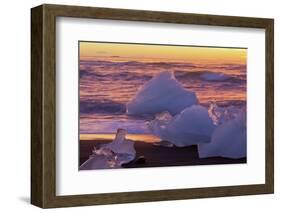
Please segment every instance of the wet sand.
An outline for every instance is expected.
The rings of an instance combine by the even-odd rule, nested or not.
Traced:
[[[128,168],[134,168],[155,167],[176,166],[199,165],[225,164],[231,164],[246,163],[246,158],[237,159],[233,159],[218,157],[205,158],[201,159],[198,156],[197,147],[196,145],[187,147],[174,147],[170,148],[170,147],[155,146],[150,143],[135,141],[136,159],[140,157],[140,156],[144,156],[146,162],[136,163],[130,163],[126,165],[123,165],[123,167]],[[86,161],[91,153],[94,147],[98,148],[100,144],[111,142],[111,140],[80,140],[79,149],[80,149],[79,164],[80,165]]]

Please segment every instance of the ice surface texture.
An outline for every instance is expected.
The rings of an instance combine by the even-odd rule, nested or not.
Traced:
[[[215,104],[216,103],[211,103],[208,110],[209,115],[213,121],[213,122],[215,125],[219,125],[228,121],[235,118],[241,111],[242,108],[243,110],[243,107],[235,106],[220,107]]]
[[[216,128],[212,136],[211,142],[207,144],[199,144],[198,147],[199,157],[202,158],[217,156],[231,158],[241,158],[246,156],[246,141],[247,137],[246,132],[246,110],[242,109],[240,113],[238,114],[236,118],[227,121]]]
[[[153,114],[160,113],[166,111],[173,115],[181,112],[185,108],[193,105],[198,103],[197,97],[194,92],[189,91],[183,88],[180,84],[175,78],[173,72],[165,71],[160,73],[143,85],[135,96],[131,101],[127,103],[127,113],[130,115],[134,115]]]
[[[179,147],[187,146],[197,144],[210,142],[212,134],[215,128],[215,126],[209,116],[208,111],[205,107],[198,105],[193,105],[193,106],[185,108],[182,112],[173,117],[171,116],[169,112],[164,112],[156,115],[155,119],[148,123],[149,127],[152,131],[152,132],[163,140],[166,140],[170,142]]]
[[[87,161],[80,166],[80,170],[102,169],[113,168],[119,168],[124,164],[129,162],[135,159],[136,153],[134,146],[134,142],[130,140],[126,140],[126,131],[122,129],[117,130],[116,138],[110,143],[101,145],[99,149],[94,149],[92,154]]]

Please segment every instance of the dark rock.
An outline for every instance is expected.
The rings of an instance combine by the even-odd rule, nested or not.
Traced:
[[[145,164],[146,162],[146,160],[144,156],[139,156],[135,161],[134,163],[137,164]]]

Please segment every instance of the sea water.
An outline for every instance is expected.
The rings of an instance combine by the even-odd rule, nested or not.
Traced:
[[[80,60],[79,77],[79,90],[80,98],[79,110],[80,122],[80,135],[86,135],[96,134],[100,135],[107,134],[114,134],[118,128],[123,128],[127,130],[129,134],[144,135],[152,134],[148,128],[147,122],[155,118],[151,116],[130,116],[126,114],[126,105],[135,95],[141,86],[148,81],[154,76],[163,71],[170,71],[174,72],[175,77],[185,89],[195,92],[201,105],[208,107],[214,103],[221,107],[228,107],[230,106],[240,108],[246,105],[246,64],[197,64],[186,61],[152,60],[134,60],[123,58],[116,59],[111,57],[106,58],[102,58],[87,60]]]

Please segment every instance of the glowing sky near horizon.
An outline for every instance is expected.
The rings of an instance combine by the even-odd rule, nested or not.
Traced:
[[[222,63],[227,64],[246,64],[247,53],[247,49],[243,48],[214,47],[189,46],[161,45],[136,44],[122,43],[110,43],[88,42],[80,42],[80,59],[91,59],[99,57],[110,57],[116,60],[123,58],[129,58],[141,60],[147,60],[156,61],[166,59],[172,61],[182,61],[194,63],[212,63],[218,64]]]

